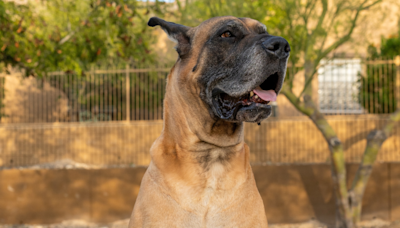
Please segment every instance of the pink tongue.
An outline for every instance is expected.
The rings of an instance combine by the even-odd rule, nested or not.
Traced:
[[[263,90],[258,86],[257,88],[252,91],[259,96],[259,97],[265,101],[276,101],[277,97],[277,95],[275,91],[273,90]]]

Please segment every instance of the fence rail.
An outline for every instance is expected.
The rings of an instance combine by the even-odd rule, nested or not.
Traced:
[[[162,110],[167,76],[170,70],[169,66],[160,66],[152,67],[127,65],[123,70],[112,67],[93,68],[81,75],[71,74],[63,72],[52,72],[42,78],[24,78],[11,75],[0,77],[0,167],[13,167],[34,165],[40,163],[48,163],[67,158],[79,162],[97,165],[147,165],[149,161],[148,151],[152,143],[162,130]],[[393,59],[334,59],[322,61],[313,84],[321,112],[327,114],[330,122],[344,143],[347,162],[358,162],[365,146],[365,138],[370,130],[381,125],[388,114],[400,106],[400,56]],[[251,149],[251,162],[256,163],[323,163],[329,160],[326,144],[317,129],[308,119],[286,110],[285,105],[291,105],[280,97],[275,110],[275,117],[263,122],[261,126],[245,124],[246,140]],[[397,126],[394,136],[384,144],[383,152],[378,156],[380,161],[400,161],[400,131]],[[286,76],[301,78],[302,67],[289,67]]]

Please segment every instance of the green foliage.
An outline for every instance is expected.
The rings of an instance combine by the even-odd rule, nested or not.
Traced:
[[[361,86],[359,95],[362,106],[370,113],[378,114],[389,113],[393,113],[397,109],[396,94],[396,67],[393,65],[389,67],[385,64],[375,64],[369,66],[366,71],[366,75],[360,77]],[[398,35],[387,38],[382,38],[381,45],[379,51],[375,46],[371,45],[368,48],[369,56],[371,60],[394,59],[396,55],[399,55],[400,51],[400,38]]]
[[[399,31],[399,35],[387,39],[383,38],[382,41],[381,52],[381,56],[392,58],[393,58],[400,53],[400,33]]]
[[[149,47],[154,40],[150,36],[146,23],[150,12],[162,13],[159,2],[149,3],[133,0],[79,0],[54,0],[50,1],[30,1],[26,4],[20,5],[10,2],[0,2],[0,61],[4,66],[10,64],[15,67],[19,67],[27,70],[27,74],[34,74],[41,75],[47,72],[59,70],[80,74],[84,71],[89,69],[90,64],[99,62],[108,64],[133,61],[148,62],[152,60]]]
[[[391,36],[392,37],[386,38],[382,37],[381,40],[381,46],[379,50],[373,45],[369,45],[368,50],[369,57],[373,59],[382,58],[380,57],[389,58],[393,58],[398,55],[399,55],[400,51],[400,31],[399,34]]]
[[[367,69],[367,73],[366,77],[361,77],[360,80],[361,84],[360,93],[360,98],[361,104],[369,113],[380,114],[389,113],[393,113],[397,108],[396,104],[395,83],[396,73],[396,69],[392,68],[383,72],[386,65],[379,64],[371,66]]]

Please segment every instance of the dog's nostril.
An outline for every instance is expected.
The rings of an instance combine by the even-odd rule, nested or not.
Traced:
[[[269,44],[266,48],[271,51],[274,52],[278,50],[279,50],[280,45],[278,44],[280,43],[275,43],[277,44]]]
[[[285,52],[290,52],[291,50],[289,45],[286,45],[285,48]]]

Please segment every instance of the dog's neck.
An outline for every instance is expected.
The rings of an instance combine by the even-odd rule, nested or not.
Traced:
[[[208,202],[211,196],[216,197],[226,197],[232,195],[235,190],[251,178],[251,170],[249,162],[249,151],[247,146],[244,142],[243,131],[243,123],[232,123],[220,120],[216,120],[211,117],[205,103],[193,93],[188,97],[181,95],[190,93],[186,91],[182,93],[182,82],[178,82],[170,75],[168,79],[167,88],[164,101],[164,116],[163,129],[161,135],[154,143],[150,151],[152,158],[152,164],[149,168],[149,174],[183,207],[191,208],[190,205],[196,205],[200,202]]]
[[[241,146],[244,142],[243,131],[243,123],[236,123],[214,118],[210,115],[209,110],[206,103],[201,100],[199,96],[199,91],[195,88],[190,88],[190,82],[184,80],[171,73],[168,79],[167,88],[164,103],[164,122],[163,131],[170,137],[168,141],[172,141],[181,148],[189,152],[200,152],[212,149],[229,150],[233,147]],[[179,72],[181,75],[183,72]]]
[[[204,167],[207,167],[207,163],[212,162],[212,157],[215,156],[221,161],[226,162],[236,153],[242,153],[244,146],[243,123],[235,123],[213,118],[210,114],[207,105],[199,98],[199,92],[189,86],[190,82],[181,79],[176,76],[185,72],[176,72],[173,67],[168,78],[167,87],[164,102],[164,111],[163,115],[164,121],[162,134],[157,140],[154,146],[159,145],[165,145],[163,151],[164,154],[176,155],[178,160],[183,157],[196,161]],[[218,154],[212,152],[218,151]],[[188,91],[181,91],[186,89]]]

